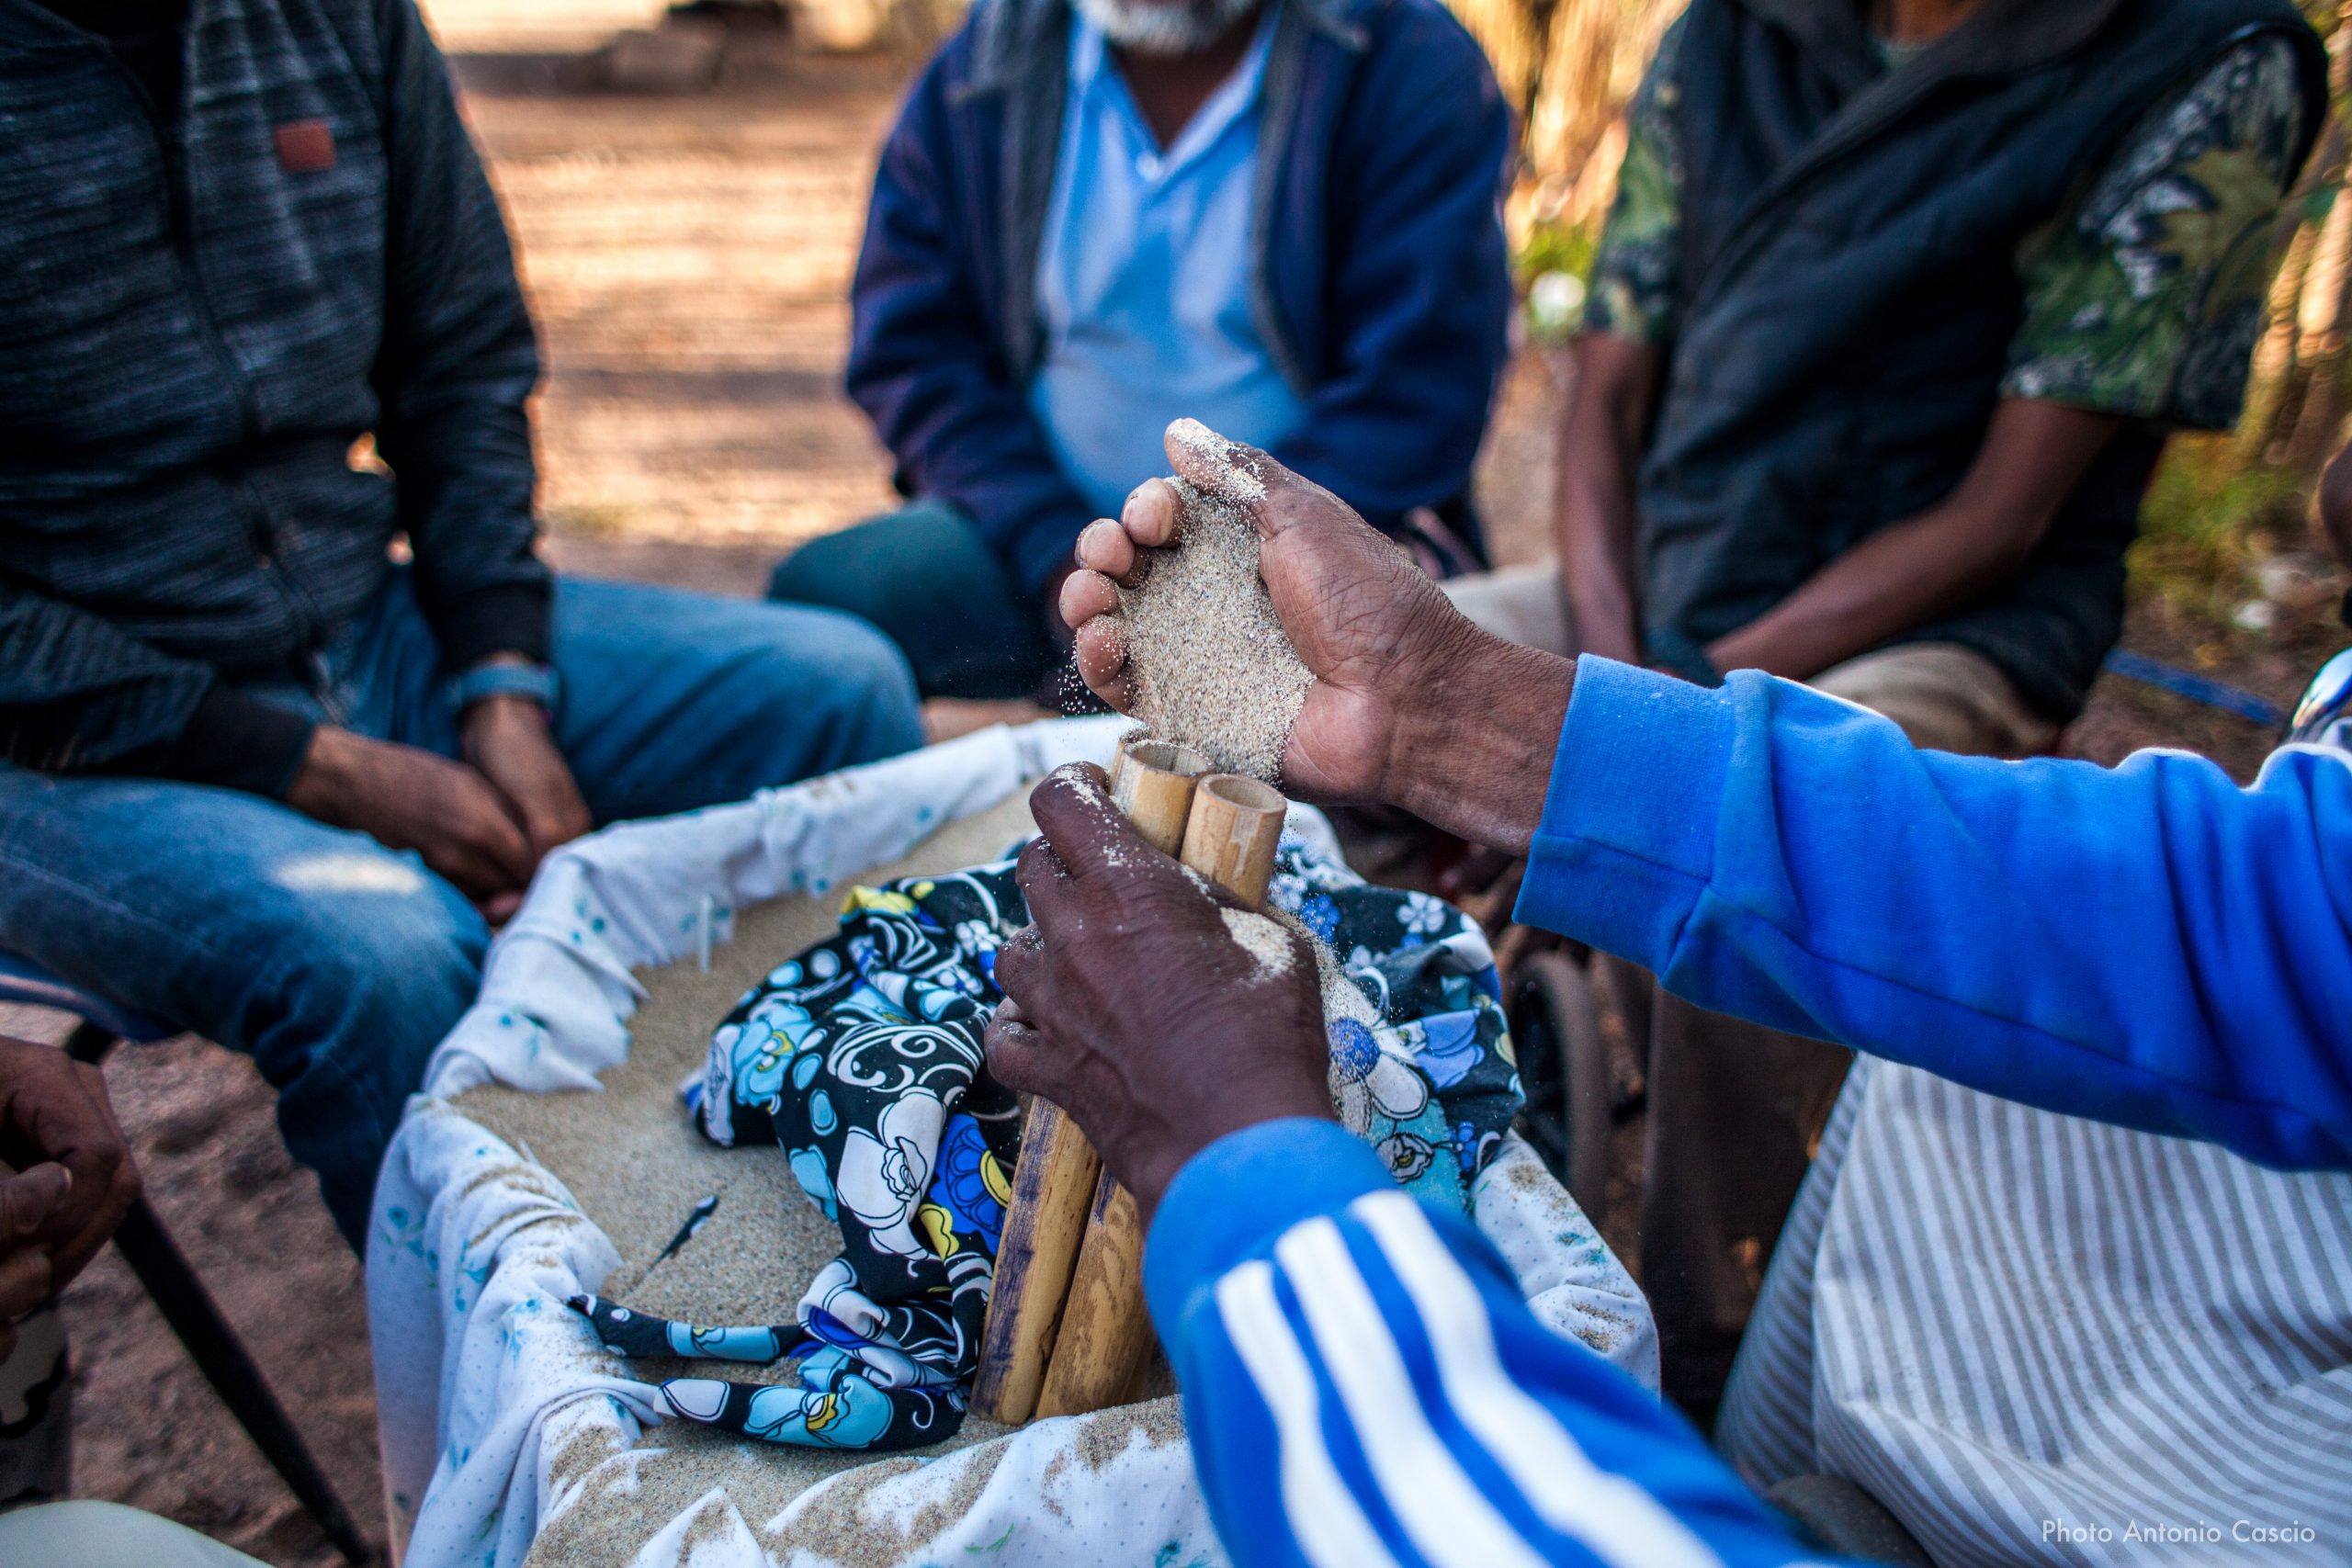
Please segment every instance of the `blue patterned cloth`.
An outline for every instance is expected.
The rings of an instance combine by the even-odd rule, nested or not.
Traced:
[[[963,872],[851,890],[837,934],[773,970],[716,1028],[704,1076],[684,1096],[704,1134],[722,1145],[776,1141],[804,1192],[842,1231],[843,1249],[810,1283],[793,1325],[728,1327],[676,1323],[593,1296],[573,1299],[606,1347],[631,1356],[797,1363],[797,1387],[680,1378],[660,1387],[676,1415],[776,1442],[880,1450],[930,1445],[959,1427],[974,1371],[1021,1132],[1017,1098],[986,1074],[980,1042],[996,1004],[995,953],[1029,919],[1009,860]],[[1521,1102],[1492,956],[1481,931],[1459,911],[1424,894],[1378,888],[1286,836],[1269,897],[1330,949],[1331,1086],[1340,1122],[1375,1149],[1399,1185],[1442,1210],[1467,1212],[1469,1183],[1491,1155]]]

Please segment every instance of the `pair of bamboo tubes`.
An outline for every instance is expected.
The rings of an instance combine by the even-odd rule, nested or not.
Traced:
[[[1105,1408],[1135,1398],[1154,1340],[1140,1281],[1143,1235],[1134,1199],[1108,1173],[1082,1133],[1057,1106],[1038,1099],[1032,1103],[998,1255],[973,1403],[975,1414],[1005,1424]],[[1264,904],[1286,807],[1281,793],[1256,779],[1214,773],[1199,753],[1168,742],[1132,738],[1122,743],[1112,771],[1112,796],[1148,843],[1212,879],[1251,910]]]

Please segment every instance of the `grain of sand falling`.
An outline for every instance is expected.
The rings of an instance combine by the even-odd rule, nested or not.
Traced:
[[[1285,742],[1313,679],[1277,619],[1260,572],[1260,541],[1254,519],[1238,501],[1263,496],[1258,476],[1232,460],[1235,446],[1191,419],[1171,425],[1170,436],[1223,466],[1220,496],[1182,480],[1172,481],[1182,504],[1181,530],[1171,547],[1152,553],[1143,583],[1120,592],[1123,626],[1137,716],[1155,736],[1201,750],[1217,769],[1274,782]]]

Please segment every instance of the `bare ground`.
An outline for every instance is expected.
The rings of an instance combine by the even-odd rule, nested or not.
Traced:
[[[583,54],[615,28],[646,21],[649,7],[625,0],[443,0],[432,8],[513,222],[550,365],[538,423],[550,553],[564,569],[750,594],[783,547],[888,503],[886,460],[836,385],[848,325],[844,299],[875,152],[908,70],[903,58],[801,59],[770,43],[738,48],[713,89],[682,96],[588,91]],[[371,1537],[383,1534],[359,1269],[333,1231],[309,1177],[286,1160],[270,1117],[271,1095],[247,1061],[186,1040],[118,1054],[106,1069],[159,1210],[247,1337]],[[175,1517],[275,1564],[327,1564],[335,1558],[195,1373],[120,1263],[109,1253],[74,1285],[65,1301],[77,1354],[77,1491]],[[1515,369],[1480,479],[1499,556],[1524,560],[1543,549],[1547,428],[1558,403],[1554,367],[1530,355]],[[2211,750],[2244,777],[2267,742],[2252,726],[2110,679],[2070,739],[2075,751],[2107,760],[2155,740]],[[2134,613],[2132,644],[2290,699],[2316,642],[2308,631],[2283,648],[2246,645],[2152,608]],[[55,1036],[61,1020],[0,1010],[0,1027]]]

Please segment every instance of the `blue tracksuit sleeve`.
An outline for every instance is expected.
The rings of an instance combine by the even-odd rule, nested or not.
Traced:
[[[1504,1262],[1464,1219],[1425,1208],[1396,1187],[1374,1154],[1334,1122],[1299,1119],[1265,1123],[1226,1136],[1192,1159],[1171,1185],[1156,1216],[1145,1259],[1149,1308],[1179,1376],[1197,1470],[1219,1535],[1238,1565],[1436,1565],[1610,1564],[1616,1568],[1743,1568],[1803,1561],[1805,1554],[1777,1518],[1716,1460],[1688,1424],[1589,1348],[1540,1325],[1519,1297]]]
[[[2147,751],[2111,770],[2070,760],[2010,762],[1915,750],[1891,722],[1798,685],[1747,671],[1713,692],[1589,657],[1580,662],[1518,916],[1651,967],[1669,990],[1711,1009],[1842,1043],[2022,1103],[2153,1132],[2206,1139],[2274,1167],[2345,1168],[2352,1154],[2352,763],[2315,747],[2282,750],[2246,790],[2202,758]]]

